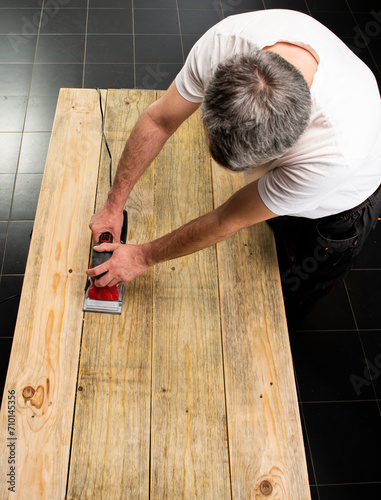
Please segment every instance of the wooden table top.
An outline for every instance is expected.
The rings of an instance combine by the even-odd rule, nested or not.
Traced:
[[[198,253],[160,264],[126,285],[122,315],[83,313],[84,289],[91,245],[88,223],[95,206],[102,206],[108,190],[108,155],[102,141],[98,92],[94,89],[61,89],[57,108],[35,222],[0,417],[0,499],[149,499],[273,499],[308,500],[310,495],[294,377],[273,236],[265,222],[240,232],[227,240]],[[138,244],[160,236],[219,205],[244,184],[241,176],[229,173],[211,161],[204,140],[199,111],[172,136],[150,168],[141,177],[127,203],[129,218],[128,243]],[[161,94],[146,90],[102,90],[102,98],[105,108],[105,131],[115,167],[131,129],[143,110]]]

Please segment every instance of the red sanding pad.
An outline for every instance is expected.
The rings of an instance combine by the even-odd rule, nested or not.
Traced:
[[[106,301],[114,301],[119,299],[119,295],[117,285],[111,287],[105,286],[107,287],[96,287],[93,281],[88,291],[88,297],[92,299]]]

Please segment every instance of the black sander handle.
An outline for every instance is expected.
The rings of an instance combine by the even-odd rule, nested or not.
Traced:
[[[109,260],[112,255],[112,252],[104,251],[106,252],[100,252],[92,251],[92,268],[96,267],[100,265]],[[128,218],[126,210],[123,210],[123,224],[121,232],[121,243],[125,244],[127,235],[128,223]],[[97,243],[97,244],[93,246],[98,246],[104,243],[113,243],[113,238],[111,232],[106,232],[101,234]],[[99,279],[107,273],[103,273],[99,275],[98,274],[97,279]]]

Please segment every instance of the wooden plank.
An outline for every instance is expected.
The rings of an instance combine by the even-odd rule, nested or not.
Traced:
[[[79,89],[62,89],[59,97],[40,195],[27,266],[0,417],[0,498],[61,499],[65,496],[82,321],[84,275],[89,255],[88,220],[93,212],[101,143],[100,118],[97,93]],[[12,401],[7,398],[15,394],[15,437],[7,424],[12,420]],[[10,466],[15,466],[15,494],[10,488]],[[9,464],[10,448],[7,444],[14,442],[14,465]]]
[[[228,417],[229,441],[233,499],[280,499],[284,500],[309,499],[310,495],[293,369],[273,235],[266,222],[240,232],[231,238],[217,245],[218,262],[220,282],[221,308]],[[244,184],[242,176],[229,173],[213,163],[214,194],[216,205],[220,204]]]
[[[149,458],[150,436],[152,308],[152,272],[149,271],[126,286],[122,314],[118,316],[90,313],[85,314],[74,427],[68,491],[68,499],[128,499],[144,499],[149,497]],[[131,129],[144,109],[156,99],[156,93],[152,91],[125,90],[121,91],[108,90],[105,123],[105,132],[112,154],[115,169]],[[144,174],[135,187],[128,201],[129,230],[128,243],[142,243],[152,238],[153,214],[153,168]],[[100,207],[105,200],[109,184],[109,160],[105,148],[103,148],[97,203]]]
[[[216,256],[214,247],[192,255],[161,264],[155,268],[154,297],[153,377],[152,400],[151,495],[152,499],[196,499],[230,499],[230,488],[221,343]],[[200,114],[198,113],[188,119],[171,139],[157,159],[155,175],[155,237],[159,236],[212,209],[212,197],[211,174],[200,122]]]

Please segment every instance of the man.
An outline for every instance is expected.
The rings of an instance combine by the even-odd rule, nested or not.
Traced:
[[[111,231],[117,244],[103,245],[98,249],[114,252],[112,258],[104,264],[87,272],[90,277],[108,272],[95,283],[102,286],[131,281],[152,265],[197,251],[221,241],[243,228],[268,220],[274,228],[277,241],[286,309],[291,323],[348,272],[367,235],[376,222],[381,208],[381,196],[378,191],[381,181],[381,106],[376,81],[369,69],[330,31],[311,17],[288,10],[267,10],[231,16],[210,29],[194,46],[183,68],[164,96],[145,110],[128,139],[104,207],[94,215],[90,223],[95,241],[103,231]],[[211,154],[225,168],[246,173],[247,185],[218,208],[157,240],[139,245],[118,245],[122,216],[122,209],[135,183],[180,124],[201,105],[204,126]]]

